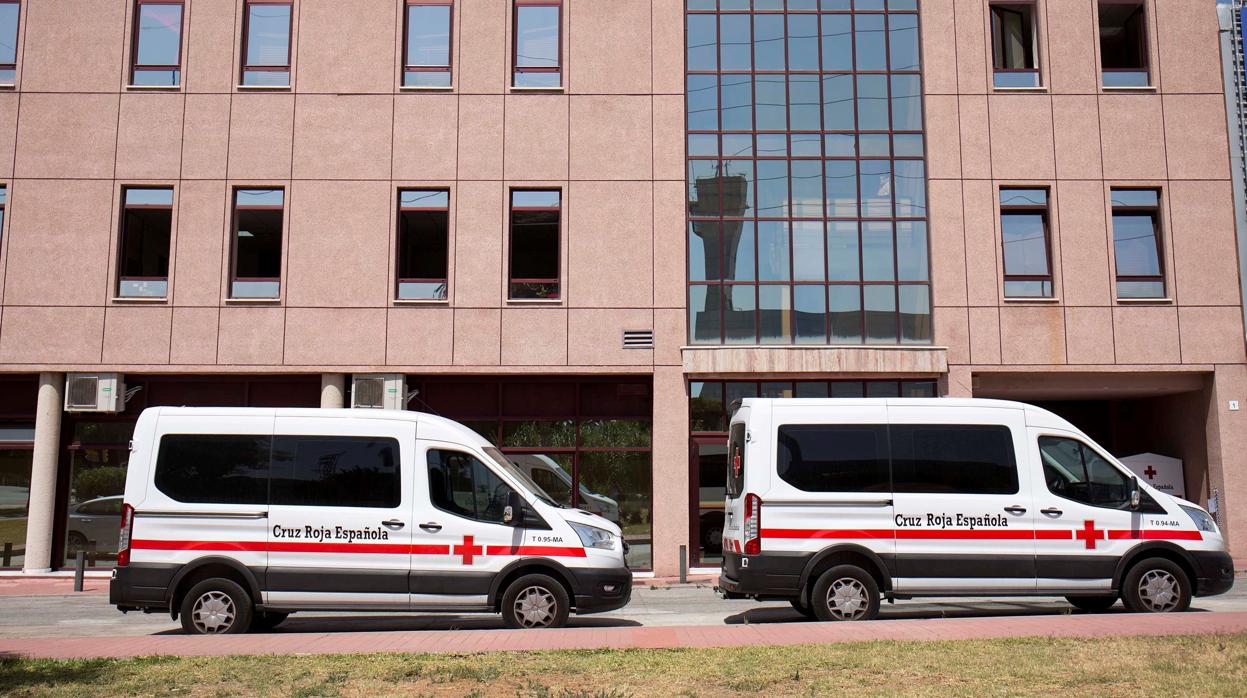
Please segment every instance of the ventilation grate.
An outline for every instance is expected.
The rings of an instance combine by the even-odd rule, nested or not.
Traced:
[[[384,406],[385,387],[386,379],[379,377],[356,377],[353,381],[353,395],[352,406],[357,407],[380,408]]]
[[[654,346],[654,335],[653,330],[623,330],[623,349],[652,349]]]
[[[99,377],[94,375],[86,375],[82,376],[71,376],[68,382],[67,395],[67,408],[94,409],[98,408]]]

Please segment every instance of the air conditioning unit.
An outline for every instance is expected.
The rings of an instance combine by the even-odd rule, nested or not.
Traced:
[[[94,412],[117,413],[125,410],[125,390],[121,375],[117,373],[69,373],[66,378],[64,410],[68,412]]]
[[[405,380],[403,374],[363,374],[352,376],[351,408],[365,408],[399,410],[406,409],[406,393]]]

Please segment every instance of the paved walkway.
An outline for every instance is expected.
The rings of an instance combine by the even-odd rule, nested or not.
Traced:
[[[554,630],[479,630],[274,634],[208,637],[179,635],[77,638],[0,638],[0,655],[46,658],[132,657],[154,655],[193,656],[366,653],[370,652],[457,653],[567,649],[721,647],[894,640],[946,640],[1036,636],[1086,638],[1247,632],[1247,612],[1213,613],[1194,612],[1174,615],[1128,615],[1122,614],[958,619],[892,620],[851,623],[795,623],[680,627],[573,628]]]

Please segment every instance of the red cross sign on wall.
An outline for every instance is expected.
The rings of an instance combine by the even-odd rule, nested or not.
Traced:
[[[1148,478],[1150,480],[1154,479],[1154,476],[1158,473],[1150,464],[1144,471],[1144,473]]]
[[[474,556],[479,555],[483,555],[484,549],[480,546],[474,544],[474,537],[470,535],[464,535],[463,545],[456,545],[453,547],[452,554],[457,555],[461,555],[463,564],[468,565],[473,563]]]
[[[1086,545],[1086,549],[1095,549],[1097,540],[1104,538],[1105,531],[1095,529],[1093,520],[1086,520],[1083,529],[1075,531],[1074,535],[1076,539],[1085,541]]]

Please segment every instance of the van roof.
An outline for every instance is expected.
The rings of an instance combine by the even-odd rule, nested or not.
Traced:
[[[381,420],[411,422],[434,427],[436,433],[431,438],[444,439],[449,435],[458,436],[466,442],[482,446],[490,445],[483,437],[464,425],[451,419],[427,413],[407,410],[302,408],[195,407],[164,407],[147,408],[143,413],[155,412],[157,416],[193,416],[216,417],[245,416],[297,417],[326,419]]]
[[[1081,430],[1063,418],[1045,409],[1025,403],[1015,401],[980,398],[745,398],[740,401],[742,406],[762,405],[768,403],[780,403],[796,407],[804,406],[813,407],[831,404],[842,405],[883,406],[914,406],[944,408],[991,408],[1020,410],[1025,412],[1026,423],[1030,426],[1045,428],[1056,428],[1082,434]]]

